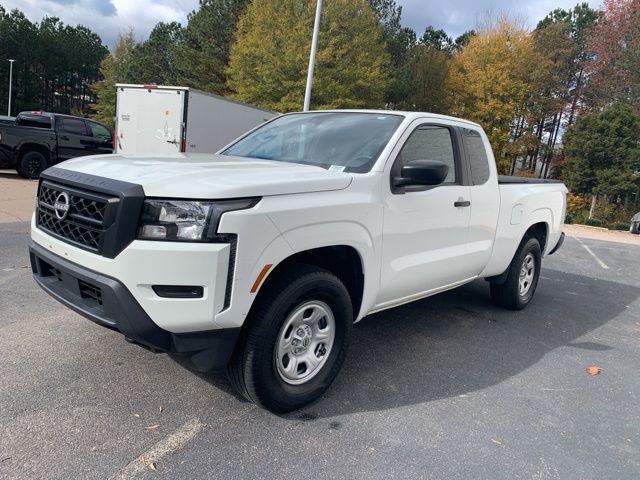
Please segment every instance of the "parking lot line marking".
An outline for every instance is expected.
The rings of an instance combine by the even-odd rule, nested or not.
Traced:
[[[573,235],[573,238],[579,242],[582,246],[598,263],[603,269],[609,269],[609,268],[594,252],[577,237]]]
[[[149,469],[149,464],[158,462],[161,458],[182,448],[198,434],[202,429],[204,425],[197,419],[193,419],[184,424],[173,433],[158,442],[149,449],[138,456],[114,475],[110,477],[110,480],[127,480],[135,478]]]

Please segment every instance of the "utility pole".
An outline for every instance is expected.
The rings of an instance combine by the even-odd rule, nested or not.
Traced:
[[[312,40],[310,57],[307,78],[303,110],[308,111],[310,106],[314,69],[315,58],[317,46],[318,32],[320,27],[320,23],[322,4],[322,0],[317,0],[315,17]]]
[[[9,84],[8,105],[8,116],[11,116],[11,109],[12,89],[12,73],[13,63],[16,61],[13,59],[9,59],[10,65],[10,73]]]

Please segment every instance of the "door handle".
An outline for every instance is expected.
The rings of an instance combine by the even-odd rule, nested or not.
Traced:
[[[469,207],[471,204],[471,202],[462,198],[459,198],[458,200],[454,202],[454,207]]]
[[[65,135],[63,135],[59,137],[61,139],[67,141],[69,140],[69,137]]]

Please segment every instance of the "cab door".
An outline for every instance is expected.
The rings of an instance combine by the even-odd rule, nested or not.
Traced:
[[[87,128],[86,123],[83,119],[63,116],[56,116],[56,126],[58,142],[58,159],[64,160],[76,157],[92,154],[94,142],[93,138]]]
[[[495,164],[488,139],[481,129],[460,127],[459,131],[470,175],[471,212],[467,244],[470,256],[469,261],[474,268],[474,272],[477,276],[485,269],[492,255],[500,208],[500,195]]]
[[[467,238],[470,220],[470,192],[457,129],[450,124],[416,121],[404,135],[389,173],[389,178],[399,174],[403,165],[414,160],[439,160],[450,166],[447,177],[441,185],[425,187],[410,187],[394,191],[391,180],[386,190],[384,204],[383,244],[381,263],[381,286],[376,307],[382,308],[407,301],[464,281],[474,276],[474,269],[468,262]]]

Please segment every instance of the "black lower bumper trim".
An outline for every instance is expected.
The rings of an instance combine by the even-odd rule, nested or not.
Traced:
[[[128,340],[146,347],[154,351],[183,355],[190,358],[197,370],[203,372],[221,370],[225,368],[233,351],[241,328],[220,329],[177,334],[165,330],[157,326],[146,313],[127,288],[118,280],[98,273],[71,262],[52,253],[32,241],[29,248],[32,271],[36,282],[48,293],[57,300],[93,322],[122,333]]]

